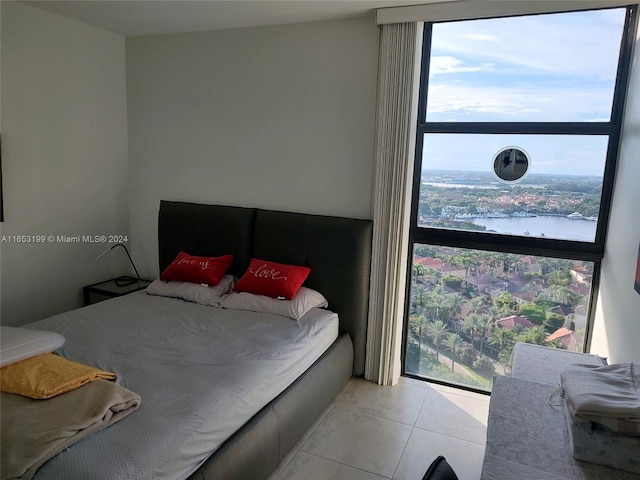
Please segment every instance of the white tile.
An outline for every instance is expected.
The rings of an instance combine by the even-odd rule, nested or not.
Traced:
[[[452,393],[463,396],[466,396],[479,399],[483,399],[488,402],[490,399],[490,395],[481,393],[479,393],[450,386],[432,383],[429,384],[432,388],[446,393]]]
[[[303,452],[298,452],[277,477],[276,480],[383,480],[386,478],[329,460],[322,458]]]
[[[401,384],[407,384],[416,386],[421,387],[427,389],[431,388],[431,384],[429,382],[409,377],[401,376],[398,383]]]
[[[369,381],[361,379],[354,379],[350,386],[336,404],[339,407],[351,409],[355,412],[362,413],[386,419],[413,426],[417,419],[429,389],[407,383],[399,383],[394,386],[381,386]]]
[[[273,472],[268,478],[267,480],[277,480],[280,474],[289,464],[295,456],[295,455],[299,453],[298,449],[294,448],[289,452],[279,464]]]
[[[476,480],[480,478],[484,453],[484,447],[475,443],[415,428],[412,433],[393,477],[394,480],[418,480],[422,477],[433,460],[439,455],[443,455],[451,466],[460,480]]]
[[[393,473],[412,430],[409,426],[377,417],[354,412],[354,410],[336,404],[301,447],[301,451],[309,453],[363,470],[390,478]]]
[[[334,407],[336,403],[344,394],[349,388],[352,382],[357,379],[352,377],[342,390],[336,395],[336,397],[325,409],[312,424],[307,431],[303,434],[298,442],[294,446],[291,450],[298,450],[301,446],[316,428],[319,424],[324,418]]]
[[[270,480],[374,480],[393,478],[399,480],[416,480],[421,479],[429,464],[439,455],[444,455],[455,470],[460,480],[476,480],[480,477],[484,448],[489,401],[489,396],[413,379],[402,377],[396,387],[384,387],[355,377],[307,432],[270,478]]]
[[[445,392],[433,389],[428,394],[416,423],[415,427],[473,442],[484,445],[486,438],[486,429],[489,406],[489,402],[485,399]]]
[[[268,480],[276,480],[281,471],[285,468],[297,453],[299,449],[302,445],[315,429],[333,407],[335,403],[345,392],[349,387],[354,378],[352,378],[336,396],[336,397],[325,409],[302,436],[287,455],[283,459],[273,473],[269,476]]]

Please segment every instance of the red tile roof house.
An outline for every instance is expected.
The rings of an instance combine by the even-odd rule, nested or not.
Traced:
[[[465,268],[447,263],[438,258],[428,257],[415,257],[413,262],[421,265],[427,268],[431,268],[442,273],[446,273],[462,277],[466,274]]]
[[[530,328],[536,325],[527,318],[527,317],[519,315],[511,315],[513,316],[506,317],[496,321],[495,324],[497,328],[506,328],[510,330],[514,328],[516,324],[526,328]]]
[[[592,280],[593,269],[586,266],[579,266],[570,270],[570,274],[578,283],[590,285]]]
[[[564,349],[571,351],[581,351],[583,337],[580,334],[565,327],[562,327],[547,337],[547,341],[550,342],[557,339],[561,344]]]
[[[439,259],[431,257],[415,257],[413,262],[419,264],[427,268],[433,268],[437,270],[440,270],[444,262]]]

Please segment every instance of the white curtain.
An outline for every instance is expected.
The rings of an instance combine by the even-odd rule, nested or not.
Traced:
[[[398,381],[400,373],[401,346],[407,257],[409,207],[410,203],[414,153],[419,61],[422,28],[416,23],[382,24],[380,42],[373,187],[373,215],[374,221],[372,266],[365,378],[383,385],[393,385]]]

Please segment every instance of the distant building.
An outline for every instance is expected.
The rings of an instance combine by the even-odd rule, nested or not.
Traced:
[[[591,267],[583,266],[579,266],[570,270],[570,274],[573,279],[580,284],[585,285],[591,285],[593,270]]]
[[[508,283],[502,280],[496,278],[490,275],[480,275],[473,277],[465,277],[463,285],[470,289],[479,293],[483,293],[491,295],[490,291],[495,291],[495,289],[506,290]]]
[[[414,257],[414,263],[424,266],[426,268],[433,268],[440,271],[444,262],[439,259],[431,257]]]
[[[412,263],[421,265],[426,268],[430,268],[441,273],[454,275],[460,277],[464,277],[466,272],[464,267],[459,266],[450,264],[441,260],[441,259],[430,257],[415,257]]]
[[[468,303],[464,303],[461,307],[459,317],[463,319],[467,317],[471,312],[471,310],[469,307]],[[490,305],[483,305],[479,307],[475,313],[481,315],[485,314],[489,314]]]
[[[527,318],[527,317],[519,315],[511,315],[511,316],[500,319],[495,322],[497,328],[513,329],[516,325],[520,325],[524,328],[531,328],[536,325]]]
[[[511,294],[518,308],[524,304],[533,302],[537,296],[537,292],[527,291],[520,291],[522,292]]]
[[[584,296],[588,296],[590,292],[591,288],[591,284],[581,283],[573,283],[575,284],[571,284],[568,288],[579,295]]]
[[[586,327],[587,319],[587,314],[588,310],[586,305],[580,305],[575,307],[574,311],[566,317],[566,321],[570,322],[570,324],[573,324],[575,330],[581,329]]]
[[[574,310],[572,307],[560,305],[557,305],[547,310],[548,313],[552,313],[560,315],[564,317],[568,316],[574,312]]]
[[[486,293],[490,296],[491,300],[498,296],[507,289],[503,287],[490,287],[486,289]]]
[[[566,327],[562,327],[547,337],[547,341],[550,342],[554,340],[558,340],[561,344],[562,348],[570,351],[574,351],[578,352],[582,351],[582,345],[583,339],[582,335]]]
[[[524,271],[531,273],[538,274],[542,274],[542,267],[538,261],[536,257],[530,256],[523,256],[519,258],[524,263]]]

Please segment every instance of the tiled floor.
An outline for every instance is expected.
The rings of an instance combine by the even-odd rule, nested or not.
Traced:
[[[354,378],[274,473],[270,480],[372,480],[377,479],[420,480],[432,460],[439,455],[444,455],[455,470],[460,480],[479,480],[484,450],[489,402],[488,396],[419,381],[403,377],[395,387],[383,387],[362,379]]]

